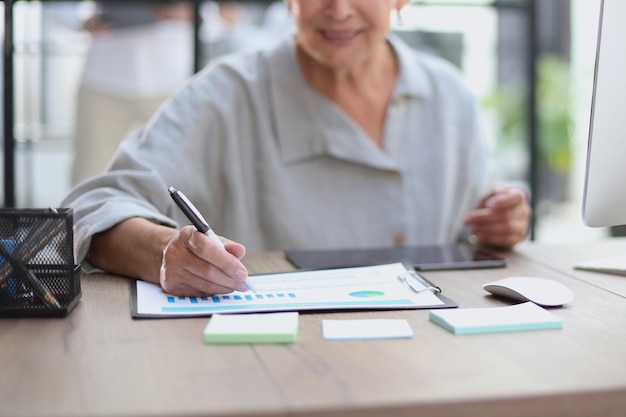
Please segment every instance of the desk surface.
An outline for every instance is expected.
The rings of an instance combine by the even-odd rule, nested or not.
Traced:
[[[428,321],[428,314],[425,310],[301,314],[298,342],[286,345],[204,345],[201,334],[209,318],[134,320],[130,316],[128,280],[110,275],[83,276],[83,299],[66,319],[0,319],[0,416],[9,416],[267,416],[481,416],[623,416],[626,412],[626,300],[608,284],[626,281],[625,277],[611,277],[571,270],[581,255],[592,249],[577,247],[545,247],[526,244],[510,255],[507,269],[429,272],[424,274],[462,307],[507,305],[482,291],[481,285],[486,281],[510,275],[538,275],[563,282],[575,292],[576,300],[567,307],[552,310],[565,321],[563,329],[493,334],[456,336]],[[321,319],[326,318],[407,318],[416,335],[411,339],[356,341],[324,341],[321,334]],[[293,268],[279,253],[250,255],[245,259],[252,272],[266,272]],[[615,252],[626,250],[626,241],[618,240],[597,244]]]
[[[573,270],[573,265],[581,262],[619,256],[626,256],[626,238],[612,239],[599,241],[588,245],[573,245],[547,246],[536,244],[525,246],[524,254],[535,261],[560,271],[565,271],[570,275],[576,278],[613,292],[623,297],[626,297],[626,276],[617,275],[578,270]]]

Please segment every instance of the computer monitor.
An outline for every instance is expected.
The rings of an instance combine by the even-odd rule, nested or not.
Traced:
[[[626,224],[626,54],[624,48],[626,37],[626,0],[602,0],[601,5],[593,92],[582,209],[584,223],[591,227],[606,227]],[[626,275],[626,251],[620,255],[581,262],[575,267],[579,269]]]
[[[586,225],[592,227],[606,227],[626,224],[626,50],[624,44],[626,40],[626,0],[603,0],[601,6],[592,101],[591,118],[589,132],[585,181],[583,196],[583,220]]]

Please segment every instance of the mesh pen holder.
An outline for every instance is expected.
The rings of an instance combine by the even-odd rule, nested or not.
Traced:
[[[0,208],[0,316],[8,317],[25,316],[66,316],[77,303],[81,297],[80,274],[80,266],[74,264],[73,245],[73,210],[68,208],[50,209],[16,209]]]

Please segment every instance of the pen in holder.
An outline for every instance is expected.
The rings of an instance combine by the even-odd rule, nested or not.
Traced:
[[[73,248],[73,211],[67,208],[51,209],[0,209],[0,316],[64,316],[75,306],[81,296],[80,277],[80,267],[74,263]]]

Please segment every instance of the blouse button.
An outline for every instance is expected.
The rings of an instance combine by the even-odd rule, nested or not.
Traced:
[[[394,242],[396,246],[404,246],[406,243],[406,237],[404,234],[400,233],[401,234],[396,234],[394,238]]]

